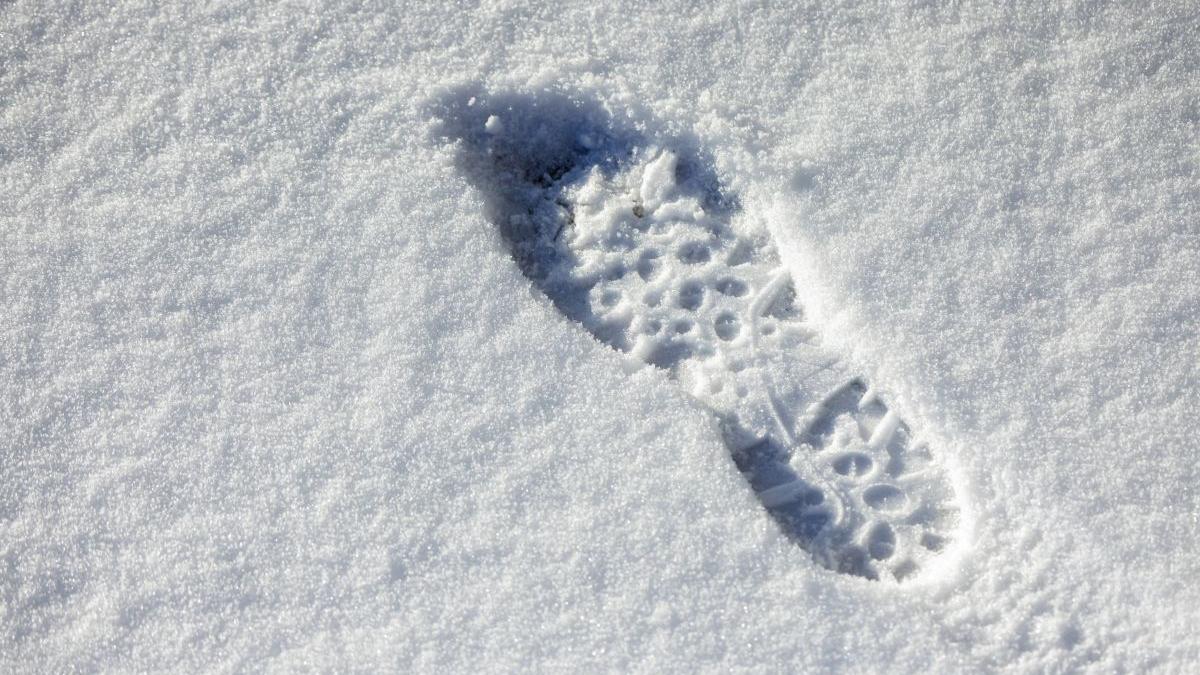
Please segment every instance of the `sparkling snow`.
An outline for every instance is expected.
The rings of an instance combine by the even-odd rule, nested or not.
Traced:
[[[326,4],[17,3],[0,8],[0,628],[0,669],[35,672],[78,669],[719,670],[1183,670],[1200,658],[1199,427],[1192,417],[1200,392],[1200,16],[1186,3],[1051,8],[1035,1],[981,12],[912,6],[646,3]],[[970,509],[969,539],[959,562],[934,582],[908,587],[830,573],[782,535],[739,475],[711,418],[658,371],[638,369],[559,314],[519,271],[450,147],[436,138],[432,101],[470,89],[590,100],[638,130],[695,144],[750,218],[772,233],[826,342],[846,353],[953,457]],[[500,117],[480,130],[504,134]]]

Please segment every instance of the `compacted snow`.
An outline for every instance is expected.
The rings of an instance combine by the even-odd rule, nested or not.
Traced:
[[[1017,5],[978,13],[926,5],[627,4],[65,5],[17,2],[0,7],[0,581],[0,669],[726,670],[1187,670],[1200,656],[1198,391],[1200,380],[1200,12],[1184,3],[1137,7]]]

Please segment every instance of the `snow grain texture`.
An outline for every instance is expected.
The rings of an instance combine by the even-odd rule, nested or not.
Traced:
[[[462,669],[855,669],[1181,670],[1197,660],[1196,430],[1198,270],[1196,20],[1187,5],[1045,7],[1035,2],[996,9],[722,4],[700,14],[682,5],[493,4],[466,13],[434,3],[386,7],[59,5],[14,1],[0,11],[0,380],[0,654],[4,670],[337,668]],[[769,223],[813,322],[938,439],[942,451],[959,459],[978,518],[971,551],[958,577],[914,594],[823,571],[761,515],[706,415],[662,377],[621,373],[622,357],[565,322],[518,271],[449,151],[429,143],[423,100],[466,81],[500,89],[575,91],[659,134],[704,140],[716,175]]]

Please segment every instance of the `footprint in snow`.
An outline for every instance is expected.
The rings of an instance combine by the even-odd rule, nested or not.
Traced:
[[[459,143],[460,162],[469,180],[486,194],[492,218],[509,244],[517,264],[564,315],[607,344],[661,370],[718,417],[733,461],[781,530],[827,568],[871,579],[910,580],[952,545],[962,509],[942,461],[872,388],[818,341],[796,299],[792,281],[770,240],[740,232],[733,222],[739,203],[721,190],[704,156],[682,143],[656,141],[618,127],[600,108],[558,95],[523,96],[460,92],[437,104],[444,135]]]

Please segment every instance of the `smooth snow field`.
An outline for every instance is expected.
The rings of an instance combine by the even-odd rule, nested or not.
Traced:
[[[927,3],[219,3],[16,3],[0,6],[0,671],[803,672],[1191,672],[1200,660],[1200,335],[1200,4],[1014,3],[986,10]]]

